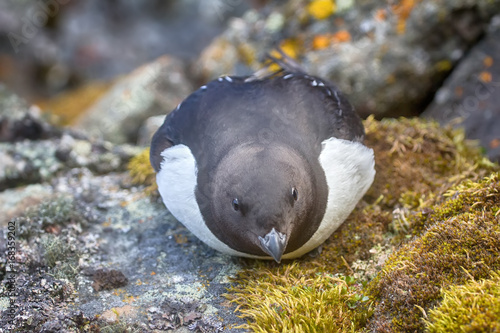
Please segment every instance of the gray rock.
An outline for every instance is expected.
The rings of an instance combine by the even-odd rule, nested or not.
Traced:
[[[439,89],[434,100],[422,115],[425,117],[434,118],[442,124],[451,124],[464,126],[468,138],[479,140],[482,146],[486,149],[488,157],[494,161],[500,161],[500,15],[494,20],[499,22],[498,26],[492,26],[491,32],[486,35],[484,39],[473,48],[446,81],[443,87]]]
[[[116,146],[107,142],[92,141],[76,138],[69,133],[64,133],[61,138],[56,138],[51,140],[23,141],[11,143],[0,143],[0,191],[22,185],[49,181],[60,172],[79,167],[86,167],[99,174],[115,171],[123,171],[131,158],[140,152],[142,148],[126,145]]]
[[[27,139],[33,140],[42,139],[46,139],[51,137],[60,135],[60,131],[52,126],[42,118],[40,109],[35,106],[29,107],[25,101],[7,89],[4,85],[0,83],[0,142],[9,142]]]
[[[139,135],[139,129],[143,121],[152,116],[164,114],[174,109],[194,88],[185,76],[184,65],[181,61],[172,57],[163,56],[153,62],[140,67],[130,74],[120,80],[77,121],[76,128],[92,136],[115,143],[136,143]]]
[[[242,267],[240,259],[218,253],[201,242],[194,236],[167,211],[161,202],[147,197],[136,187],[124,188],[119,185],[127,182],[127,174],[112,173],[104,175],[96,175],[86,168],[75,168],[59,175],[53,179],[50,188],[50,197],[72,198],[58,201],[52,198],[46,209],[32,209],[28,218],[19,217],[15,220],[23,231],[16,239],[19,251],[18,256],[24,260],[18,267],[17,281],[31,287],[20,289],[14,323],[17,329],[27,331],[39,331],[45,329],[56,329],[55,323],[60,322],[59,331],[70,331],[76,327],[91,325],[102,329],[111,327],[148,332],[165,329],[186,329],[205,332],[243,332],[229,327],[244,323],[234,315],[235,306],[228,306],[226,300],[222,295],[230,285],[229,277],[234,276]],[[116,289],[95,291],[94,274],[101,269],[118,272],[124,275],[128,282]],[[60,257],[51,258],[52,264],[46,265],[49,246],[60,246]],[[34,222],[41,218],[47,219],[51,213],[58,214],[56,221],[42,228],[43,224]],[[0,223],[0,251],[5,249],[5,239],[1,234],[6,229],[6,220]],[[15,208],[23,208],[23,200],[11,201]],[[8,325],[0,319],[0,328],[9,329]],[[62,271],[64,267],[74,269],[70,272]],[[38,315],[39,309],[43,309],[43,316]],[[52,250],[51,256],[59,255]],[[13,194],[10,190],[6,195]]]
[[[157,116],[151,117],[146,120],[141,127],[139,131],[138,145],[143,146],[149,146],[151,142],[151,140],[154,134],[163,123],[165,119],[165,115],[160,115],[162,116]]]
[[[38,204],[45,200],[51,198],[53,191],[51,185],[33,184],[15,189],[11,189],[0,192],[0,210],[3,214],[0,214],[0,225],[6,225],[8,220],[23,214],[26,210],[28,208]]]
[[[6,69],[2,78],[7,84],[23,94],[37,98],[58,93],[63,89],[71,88],[76,80],[106,80],[129,72],[140,65],[164,54],[169,54],[185,59],[194,59],[224,28],[228,17],[239,16],[249,7],[246,0],[177,0],[161,1],[139,0],[117,0],[109,3],[98,0],[79,1],[57,0],[38,2],[21,0],[19,1],[0,1],[0,48],[2,52],[0,66]],[[45,12],[50,12],[49,23],[38,23],[46,17]]]
[[[305,7],[308,2],[294,1],[282,3],[273,2],[262,12],[249,11],[242,19],[233,19],[227,30],[205,50],[196,65],[197,72],[207,80],[225,73],[242,73],[257,69],[259,60],[286,37],[298,40],[298,52],[303,54],[303,66],[312,74],[318,75],[334,82],[344,91],[362,116],[373,114],[379,116],[414,115],[420,113],[452,68],[483,33],[491,17],[500,10],[500,0],[480,0],[476,1],[464,0],[424,0],[416,2],[413,8],[394,9],[384,0],[371,1],[360,1],[351,6],[346,4],[342,10],[324,21],[309,18]],[[342,42],[330,42],[323,48],[315,48],[311,45],[315,36],[333,34],[343,30],[349,31],[350,40]],[[274,23],[279,15],[283,16],[282,25]],[[404,20],[404,10],[409,10],[409,16]],[[381,10],[385,18],[381,18]]]

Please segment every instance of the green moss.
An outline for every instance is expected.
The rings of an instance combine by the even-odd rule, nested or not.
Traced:
[[[441,301],[441,288],[465,283],[471,276],[476,279],[488,278],[493,270],[500,270],[499,250],[500,246],[500,221],[497,213],[500,205],[500,174],[496,173],[479,182],[466,181],[445,194],[454,195],[443,203],[432,206],[422,213],[414,215],[408,218],[410,225],[415,229],[424,231],[420,237],[416,237],[400,247],[398,251],[388,259],[382,272],[370,284],[368,289],[371,296],[378,300],[374,318],[371,322],[371,327],[376,331],[386,327],[402,332],[423,330],[425,313]]]
[[[392,208],[397,205],[413,209],[422,208],[432,203],[448,189],[466,179],[478,180],[488,175],[498,169],[498,165],[493,164],[483,156],[476,143],[465,140],[464,130],[449,127],[441,128],[437,122],[414,118],[386,119],[378,121],[371,117],[365,121],[366,135],[366,144],[374,149],[376,161],[375,165],[377,173],[374,183],[367,195],[373,198],[383,197],[379,204],[382,208]]]
[[[317,272],[316,270],[303,271],[297,263],[289,263],[273,268],[265,268],[265,263],[253,269],[241,272],[237,279],[241,285],[232,287],[226,297],[238,305],[241,317],[251,319],[248,323],[240,328],[250,329],[256,332],[337,332],[353,331],[363,326],[371,311],[369,298],[361,293],[362,285],[355,282],[352,278]]]
[[[150,163],[149,157],[151,149],[147,148],[130,160],[127,168],[131,177],[131,179],[134,184],[145,185],[146,187],[146,193],[150,195],[157,195],[156,175],[154,170]]]
[[[473,280],[462,286],[453,286],[441,292],[443,300],[439,306],[429,311],[429,321],[425,320],[426,326],[426,331],[431,333],[462,332],[466,333],[479,332],[500,332],[500,272],[492,273],[492,278],[479,281]]]

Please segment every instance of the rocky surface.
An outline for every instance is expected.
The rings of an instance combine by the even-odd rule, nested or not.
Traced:
[[[453,67],[484,32],[490,19],[500,8],[500,1],[481,0],[472,2],[468,0],[453,1],[441,0],[402,1],[389,4],[384,0],[372,1],[342,2],[335,14],[322,19],[316,19],[305,1],[296,0],[283,3],[272,3],[260,12],[248,12],[240,19],[233,19],[230,23],[228,29],[203,52],[196,66],[199,73],[207,79],[226,73],[247,73],[257,68],[265,53],[273,47],[279,45],[290,54],[304,58],[303,66],[310,72],[335,82],[348,95],[360,114],[366,116],[373,113],[378,117],[389,116],[414,115],[420,113]]]
[[[54,94],[88,80],[107,80],[126,73],[164,54],[168,54],[186,59],[194,59],[209,42],[222,31],[228,18],[241,15],[249,6],[248,1],[238,0],[206,0],[201,2],[189,0],[153,1],[140,1],[117,0],[109,3],[96,0],[57,0],[40,2],[20,1],[0,1],[0,80],[6,82],[18,92],[32,99]]]
[[[108,92],[82,115],[74,126],[94,137],[100,138],[114,143],[137,142],[140,124],[149,117],[164,114],[172,110],[186,97],[193,91],[193,86],[186,77],[184,63],[176,58],[164,56],[151,63],[144,65],[120,80],[110,88]]]
[[[58,129],[48,124],[45,120],[41,118],[41,110],[36,107],[29,107],[26,102],[16,95],[11,92],[4,84],[0,83],[0,142],[21,140],[25,138],[32,139],[51,138],[49,137],[60,135]]]
[[[436,119],[442,124],[454,123],[455,125],[464,127],[468,138],[479,140],[482,146],[486,148],[488,157],[493,160],[500,161],[500,33],[500,16],[496,16],[493,21],[487,34],[482,41],[475,46],[457,67],[438,91],[434,100],[422,115]]]

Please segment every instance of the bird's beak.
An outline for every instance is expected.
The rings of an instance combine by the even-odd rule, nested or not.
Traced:
[[[260,242],[261,248],[268,254],[273,257],[276,262],[279,264],[287,243],[286,235],[277,231],[274,227],[269,233],[264,236],[264,238],[259,236],[258,238]]]

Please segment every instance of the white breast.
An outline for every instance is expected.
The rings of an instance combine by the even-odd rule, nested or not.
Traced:
[[[324,242],[345,220],[372,183],[375,175],[373,150],[359,143],[335,138],[331,138],[322,142],[322,152],[319,159],[326,176],[328,187],[328,200],[325,214],[319,228],[308,242],[295,251],[284,255],[284,259],[298,257],[312,250]],[[208,228],[199,209],[195,196],[196,181],[197,177],[196,161],[189,148],[184,145],[177,145],[162,151],[163,160],[160,170],[157,175],[157,180],[159,191],[164,203],[170,212],[197,237],[212,248],[231,255],[254,258],[273,259],[270,257],[262,257],[246,254],[232,249],[217,238]]]
[[[375,175],[373,150],[359,143],[335,138],[331,138],[322,142],[322,151],[319,158],[322,167],[325,173],[328,187],[328,198],[327,205],[324,217],[318,229],[308,241],[300,248],[283,256],[284,259],[295,258],[300,256],[312,250],[323,243],[345,220],[371,185]]]

